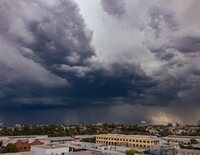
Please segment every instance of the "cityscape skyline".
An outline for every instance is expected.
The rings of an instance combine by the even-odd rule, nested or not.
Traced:
[[[129,123],[137,124],[143,121],[153,124],[166,124],[170,123],[195,124],[200,118],[200,69],[199,65],[200,59],[200,28],[199,11],[200,1],[194,0],[171,0],[166,1],[156,0],[108,0],[85,1],[81,0],[35,0],[31,1],[23,0],[0,0],[0,122],[7,124],[60,124],[64,123],[71,124],[83,122],[90,123]]]

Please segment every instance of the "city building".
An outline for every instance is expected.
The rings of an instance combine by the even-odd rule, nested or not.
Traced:
[[[29,146],[36,145],[43,145],[44,143],[37,139],[36,138],[33,142],[29,143],[31,145]]]
[[[157,146],[158,144],[159,146],[159,141],[158,137],[154,136],[138,135],[131,135],[113,134],[101,134],[96,136],[96,143],[99,143],[107,145],[121,146],[132,147],[145,148],[149,148],[149,149]]]
[[[36,146],[31,146],[31,148],[30,155],[64,155],[69,153],[69,147],[60,145],[40,145]]]
[[[49,137],[48,140],[51,144],[62,144],[66,143],[70,141],[73,141],[75,139],[71,137]]]
[[[15,143],[20,140],[25,141],[27,141],[27,139],[30,143],[36,140],[39,140],[40,142],[47,143],[49,142],[49,137],[46,135],[24,135],[20,136],[0,136],[0,141],[4,142],[3,143],[3,146],[7,146],[7,144],[11,143]]]
[[[30,145],[28,141],[29,140],[24,141],[20,140],[18,140],[15,144],[19,151],[28,151],[30,149]]]
[[[15,144],[19,151],[26,151],[30,150],[31,146],[34,145],[43,145],[44,143],[40,141],[37,139],[31,142],[28,141],[30,140],[18,140]]]

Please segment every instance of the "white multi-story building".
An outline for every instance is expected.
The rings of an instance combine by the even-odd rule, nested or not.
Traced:
[[[31,148],[30,155],[64,155],[69,153],[69,147],[64,146],[60,145],[39,145],[37,146],[31,146]]]

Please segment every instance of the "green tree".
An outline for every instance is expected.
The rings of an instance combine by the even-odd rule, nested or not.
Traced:
[[[163,137],[168,136],[173,134],[170,130],[166,128],[166,129],[160,131],[159,134],[159,135]]]
[[[132,155],[139,154],[143,154],[143,152],[140,152],[136,150],[131,149],[126,151],[126,155]]]
[[[79,141],[83,142],[96,143],[96,138],[84,138]]]
[[[197,144],[198,142],[196,139],[192,138],[191,140],[190,138],[190,143],[193,144]]]
[[[12,153],[19,152],[19,151],[15,144],[10,143],[4,148],[3,153]]]

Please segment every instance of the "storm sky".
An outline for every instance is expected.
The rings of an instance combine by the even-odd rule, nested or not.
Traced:
[[[170,122],[189,124],[195,123],[200,117],[200,31],[199,8],[200,0],[166,0],[84,0],[0,0],[0,121],[6,124],[23,123],[78,123],[82,122],[95,123],[101,122],[114,123],[139,123],[144,120],[152,124],[166,124]]]

